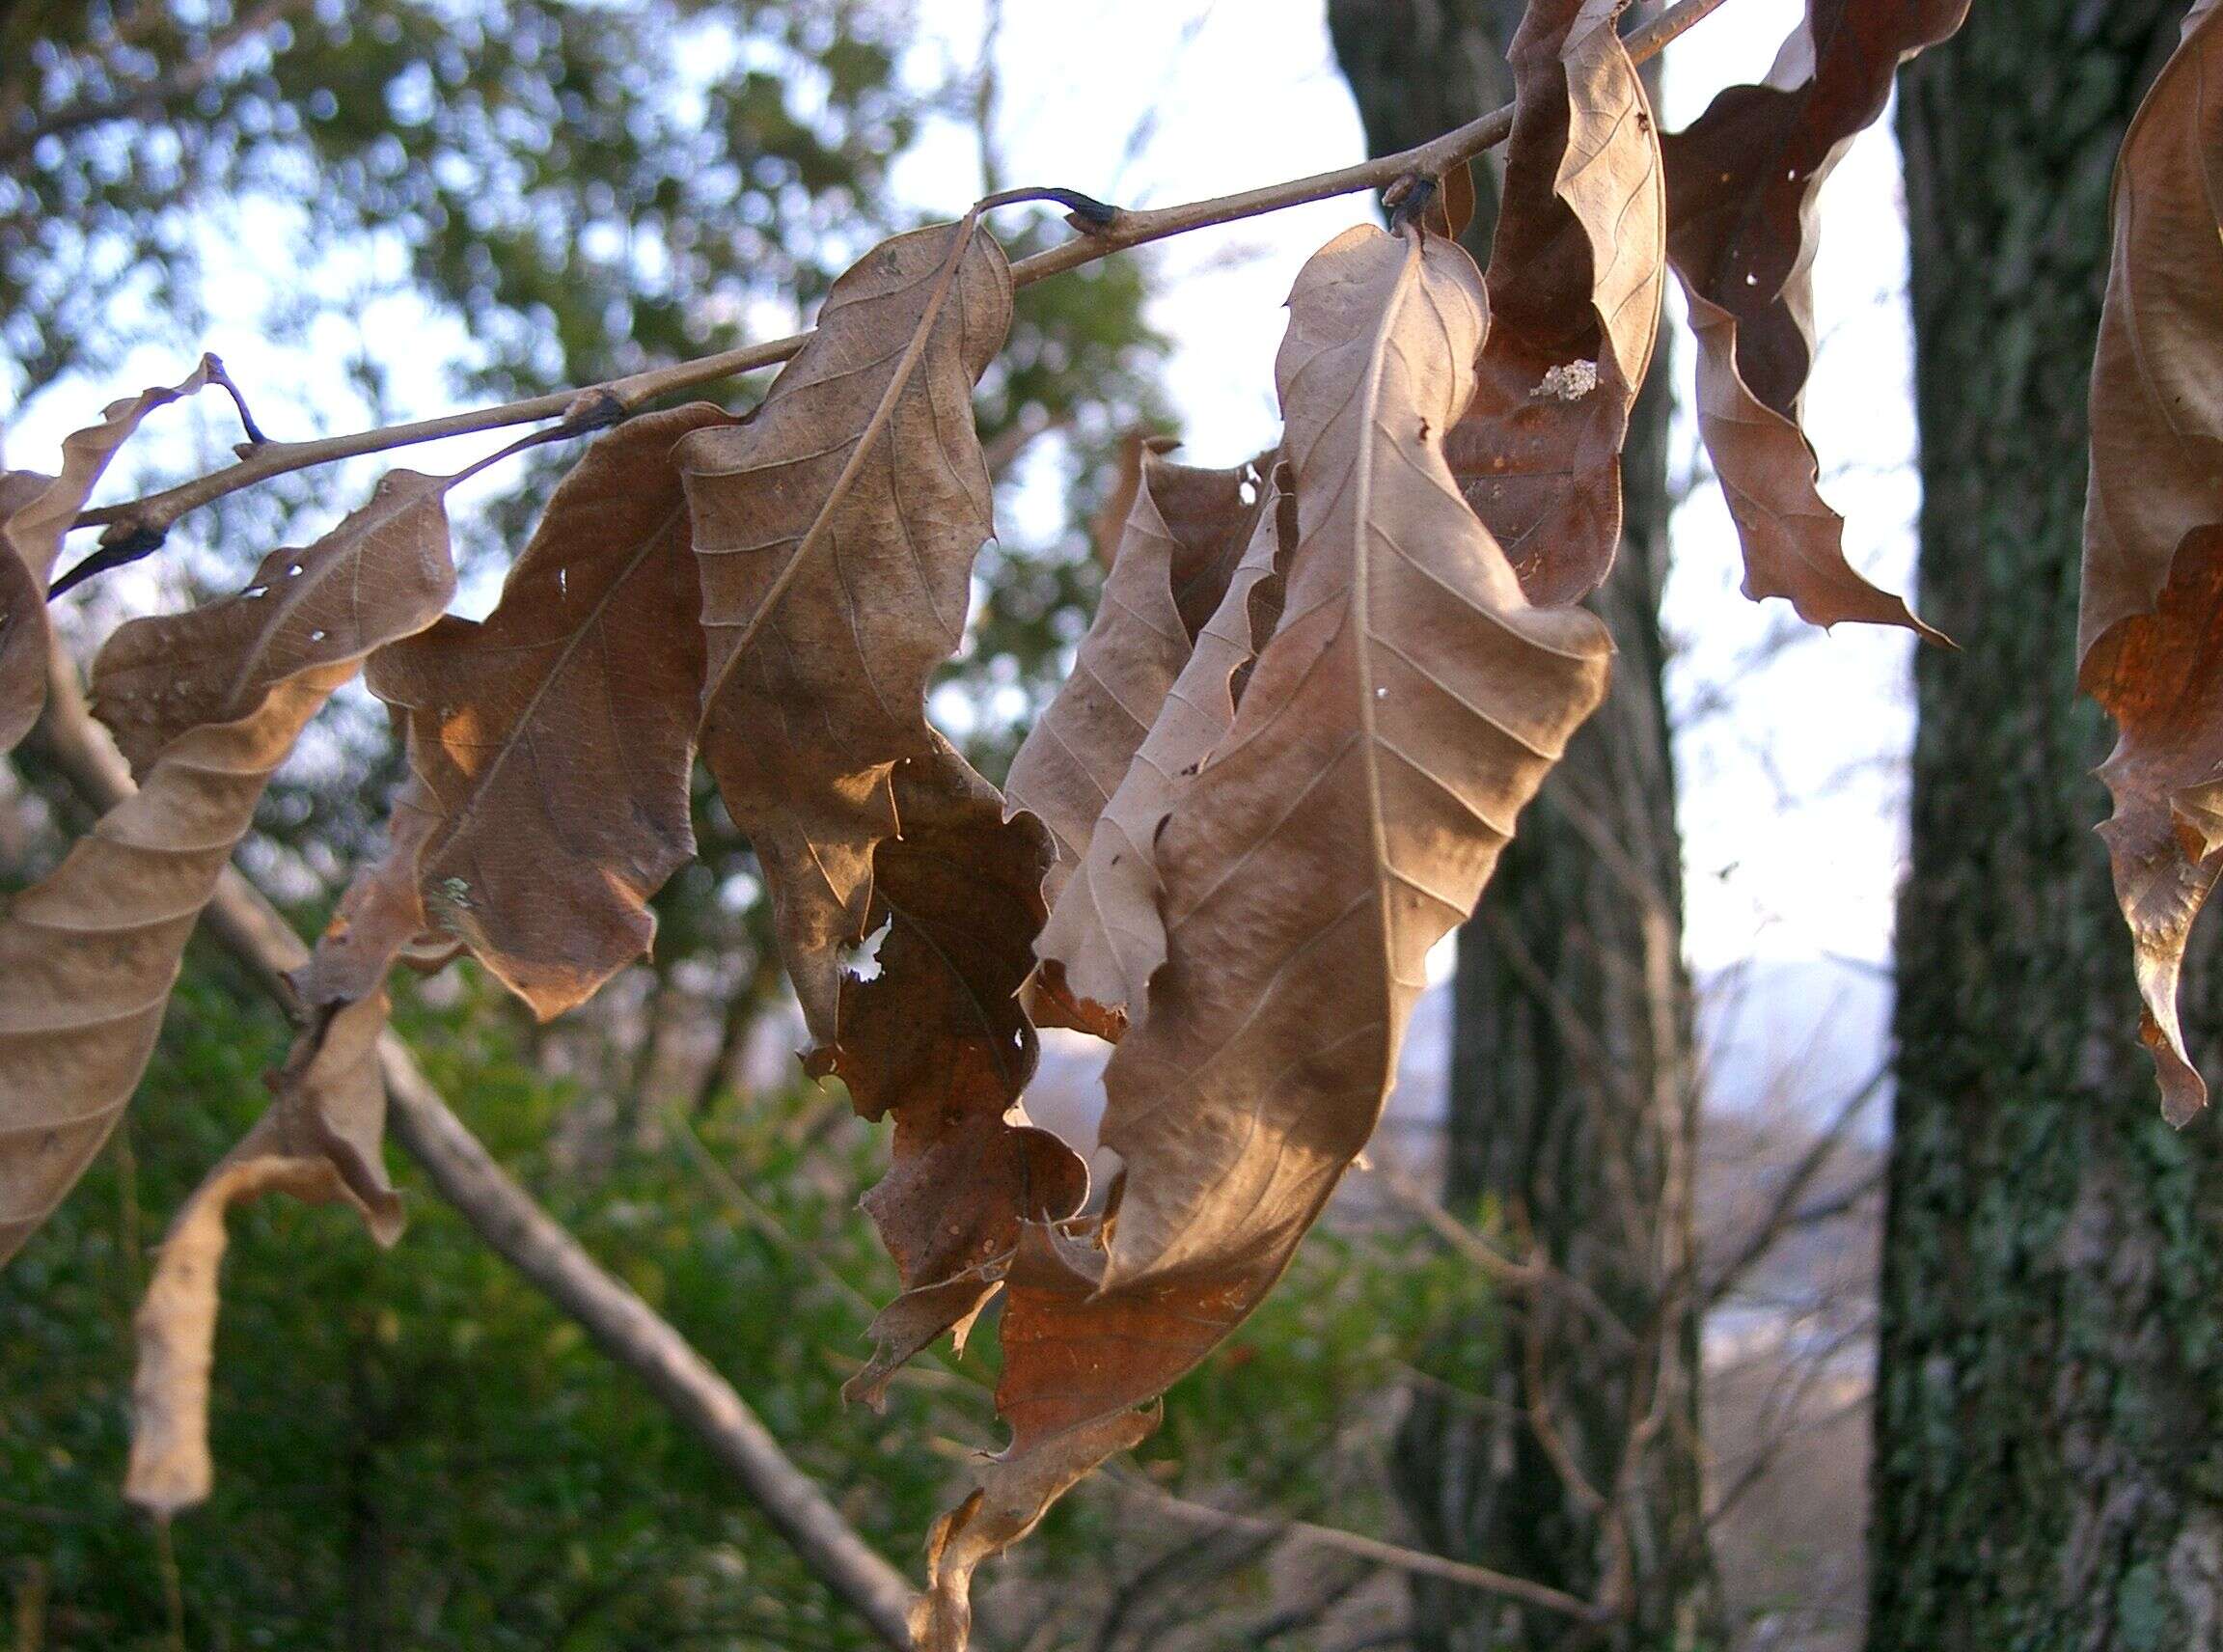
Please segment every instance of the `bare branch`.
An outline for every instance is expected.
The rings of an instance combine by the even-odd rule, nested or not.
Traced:
[[[1703,1303],[1708,1308],[1718,1306],[1737,1283],[1770,1252],[1790,1226],[1808,1225],[1837,1211],[1828,1208],[1821,1215],[1800,1212],[1798,1202],[1843,1143],[1855,1118],[1888,1079],[1891,1069],[1887,1063],[1849,1095],[1779,1186],[1768,1211],[1731,1259],[1703,1289]],[[1874,1182],[1865,1179],[1854,1194],[1842,1202],[1832,1201],[1839,1210],[1864,1196]]]
[[[1120,1475],[1121,1485],[1148,1495],[1157,1512],[1218,1530],[1273,1537],[1346,1553],[1393,1570],[1434,1578],[1510,1598],[1584,1622],[1600,1621],[1599,1608],[1551,1586],[1470,1563],[1433,1555],[1358,1533],[1301,1521],[1285,1521],[1237,1514],[1174,1497],[1131,1476]]]
[[[629,413],[659,398],[775,365],[797,354],[809,334],[799,334],[647,371],[579,391],[564,391],[425,421],[317,440],[250,446],[235,464],[159,493],[79,514],[75,528],[102,527],[121,534],[163,534],[185,512],[270,478],[343,459],[450,437],[562,418],[569,434],[609,421],[582,419],[583,408],[597,402]],[[1107,224],[1080,219],[1084,234],[1011,266],[1018,288],[1151,242],[1350,193],[1384,188],[1410,175],[1436,175],[1505,141],[1511,130],[1513,108],[1509,105],[1421,146],[1364,163],[1233,195],[1151,210],[1112,210]],[[1641,64],[1726,1],[1684,0],[1627,39],[1631,58]],[[1034,198],[1054,191],[1006,191],[1004,197]]]

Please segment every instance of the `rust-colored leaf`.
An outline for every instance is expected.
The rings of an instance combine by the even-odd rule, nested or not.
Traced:
[[[1022,1254],[1003,1316],[1004,1386],[1015,1440],[986,1470],[981,1492],[938,1530],[935,1576],[919,1623],[930,1649],[958,1644],[972,1567],[1030,1526],[1045,1500],[1148,1426],[1138,1411],[1255,1308],[1376,1123],[1431,944],[1470,911],[1520,811],[1604,690],[1610,646],[1596,619],[1578,609],[1531,607],[1500,549],[1461,497],[1441,447],[1471,395],[1486,309],[1480,274],[1454,242],[1357,229],[1328,244],[1300,274],[1277,367],[1300,536],[1288,561],[1285,614],[1255,664],[1230,728],[1156,836],[1167,960],[1150,983],[1147,1013],[1112,1055],[1104,1139],[1124,1160],[1124,1194],[1100,1265],[1082,1235]]]
[[[194,372],[175,386],[150,388],[107,406],[100,422],[73,432],[62,442],[62,470],[52,478],[22,471],[0,476],[0,753],[13,749],[36,722],[45,701],[50,632],[43,604],[64,539],[115,455],[152,411],[197,392],[212,381],[216,361],[206,354]]]
[[[1699,426],[1743,541],[1749,598],[1787,597],[1803,620],[1825,626],[1848,620],[1903,625],[1933,641],[1945,642],[1899,598],[1875,588],[1849,565],[1843,551],[1843,520],[1820,498],[1818,462],[1798,425],[1813,345],[1811,266],[1819,240],[1813,212],[1823,184],[1854,137],[1882,112],[1899,64],[1958,31],[1969,0],[1809,0],[1806,17],[1786,42],[1766,83],[1726,89],[1688,130],[1664,138],[1671,262],[1688,296],[1697,341]]]
[[[972,386],[1005,338],[1011,313],[1011,275],[1001,249],[972,219],[902,234],[874,249],[834,285],[813,333],[745,425],[691,434],[679,446],[700,567],[708,657],[704,751],[728,808],[765,869],[782,952],[811,1031],[822,1044],[837,1041],[842,950],[864,937],[875,848],[896,831],[892,768],[933,749],[922,702],[929,675],[961,640],[974,559],[991,531],[992,491],[971,415]]]
[[[1178,465],[1153,452],[1143,455],[1139,482],[1097,612],[1066,682],[1041,714],[1014,757],[1006,788],[1012,808],[1029,810],[1050,829],[1057,854],[1045,887],[1051,901],[1085,857],[1095,822],[1130,766],[1200,630],[1216,607],[1264,501],[1256,465],[1214,471]]]
[[[2114,248],[2090,399],[2092,454],[2079,627],[2079,682],[2119,724],[2118,745],[2100,771],[2115,804],[2104,828],[2119,901],[2131,930],[2144,1013],[2141,1034],[2156,1061],[2166,1116],[2182,1126],[2206,1104],[2207,1088],[2185,1051],[2175,1000],[2187,936],[2223,866],[2223,184],[2213,159],[2223,149],[2223,11],[2199,9],[2131,124],[2119,159],[2113,201]]]
[[[191,1195],[173,1221],[134,1324],[139,1355],[132,1395],[132,1443],[125,1488],[127,1500],[165,1517],[206,1500],[212,1475],[207,1422],[220,1264],[227,1244],[226,1218],[231,1206],[277,1190],[316,1204],[344,1198],[359,1209],[381,1243],[391,1243],[399,1228],[399,1205],[379,1163],[386,1096],[374,1051],[387,1008],[382,996],[346,1006],[314,1047],[299,1044],[287,1071],[272,1079],[280,1098]]]
[[[1148,980],[1166,955],[1154,843],[1160,826],[1233,721],[1241,677],[1279,611],[1280,585],[1276,573],[1284,548],[1296,536],[1294,502],[1271,478],[1248,547],[1213,616],[1190,650],[1148,730],[1083,844],[1080,865],[1057,892],[1036,950],[1043,964],[1036,1015],[1116,1040],[1143,1007]]]
[[[367,685],[406,716],[412,782],[396,804],[396,835],[416,844],[416,888],[440,930],[457,937],[544,1019],[581,1003],[652,942],[655,922],[645,902],[693,852],[688,785],[702,681],[700,597],[686,500],[672,450],[688,432],[733,424],[718,407],[701,403],[634,419],[599,439],[558,489],[485,622],[450,618],[379,652],[368,665]],[[409,880],[389,877],[381,887],[397,898]]]
[[[897,764],[892,790],[902,831],[877,847],[870,921],[888,927],[872,978],[843,977],[839,1042],[812,1052],[810,1071],[841,1076],[864,1117],[895,1119],[892,1169],[864,1198],[907,1288],[874,1322],[877,1355],[846,1391],[876,1404],[890,1373],[945,1330],[963,1331],[996,1286],[981,1268],[1010,1253],[1024,1221],[1058,1220],[1078,1211],[1087,1193],[1086,1167],[1056,1135],[1006,1118],[1035,1068],[1038,1043],[1016,996],[1033,965],[1031,943],[1042,917],[1040,888],[1049,854],[1046,833],[1029,814],[1005,819],[1003,800],[946,742],[937,741],[931,755]]]
[[[96,702],[141,773],[141,789],[110,811],[49,876],[18,896],[0,921],[0,976],[12,984],[0,1006],[0,1260],[5,1260],[64,1196],[106,1139],[145,1066],[187,938],[272,774],[317,708],[359,667],[363,653],[433,622],[453,585],[444,550],[439,557],[383,564],[352,580],[351,653],[329,659],[318,647],[289,657],[271,639],[284,630],[239,624],[240,595],[182,615],[132,620],[111,638],[94,666]],[[334,531],[332,538],[361,549],[360,520],[380,510],[376,502]],[[242,679],[266,685],[241,707],[227,685]],[[322,543],[297,555],[305,564],[319,558]]]
[[[1541,0],[1529,8],[1510,47],[1517,97],[1500,210],[1487,281],[1491,313],[1473,402],[1445,444],[1445,456],[1468,500],[1500,543],[1532,602],[1563,603],[1582,597],[1606,577],[1618,546],[1622,518],[1620,461],[1632,409],[1653,357],[1664,280],[1665,205],[1659,142],[1645,89],[1614,28],[1620,0]]]

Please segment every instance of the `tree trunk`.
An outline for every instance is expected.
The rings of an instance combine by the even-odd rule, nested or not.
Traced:
[[[1494,1346],[1480,1396],[1418,1390],[1397,1446],[1399,1491],[1429,1547],[1594,1599],[1623,1595],[1627,1616],[1591,1644],[1643,1652],[1696,1643],[1717,1617],[1703,1529],[1697,1400],[1697,1327],[1689,1202],[1695,1114],[1688,991],[1681,957],[1681,869],[1658,602],[1666,566],[1666,373],[1657,369],[1633,423],[1626,462],[1627,524],[1617,568],[1594,601],[1620,648],[1609,697],[1543,787],[1457,946],[1445,1190],[1450,1208],[1467,1220],[1502,1220],[1506,1236],[1578,1280],[1633,1335],[1619,1342],[1559,1293],[1494,1304],[1488,1321],[1448,1329],[1468,1352]],[[1503,52],[1523,9],[1521,0],[1331,0],[1330,27],[1376,154],[1404,149],[1505,102],[1512,91]],[[1421,1579],[1414,1586],[1415,1646],[1426,1652],[1559,1646],[1567,1620]],[[1479,165],[1472,250],[1486,262],[1498,189]]]
[[[2214,1652],[2223,1641],[2223,1143],[2211,1117],[2175,1136],[2160,1122],[2150,1065],[2137,1046],[2129,956],[2095,825],[2108,802],[2089,772],[2110,744],[2104,717],[2073,692],[2077,571],[2086,470],[2086,391],[2108,254],[2110,168],[2136,99],[2174,41],[2185,0],[1978,0],[1964,33],[1913,65],[1902,89],[1924,489],[1921,581],[1925,611],[1962,645],[1918,660],[1910,871],[1899,908],[1898,1094],[1881,1284],[1870,1643],[1873,1652]],[[2223,997],[2211,943],[2191,961],[2185,1007],[2213,1073]]]

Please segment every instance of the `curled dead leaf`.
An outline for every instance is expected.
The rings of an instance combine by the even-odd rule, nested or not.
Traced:
[[[174,386],[151,388],[107,405],[99,423],[78,429],[63,440],[61,471],[52,478],[20,471],[0,476],[0,753],[12,750],[36,722],[45,701],[50,631],[43,605],[63,541],[115,455],[152,411],[195,393],[212,381],[216,359],[205,355],[195,371]]]
[[[353,581],[348,653],[331,658],[314,640],[305,653],[288,653],[282,643],[292,620],[243,626],[236,596],[185,614],[132,620],[112,636],[94,666],[95,702],[141,773],[141,789],[110,810],[51,874],[16,897],[0,922],[0,972],[12,984],[0,1007],[0,1260],[6,1260],[62,1198],[113,1129],[147,1062],[189,935],[269,781],[310,719],[372,648],[431,624],[454,585],[443,543],[438,554],[399,560]],[[345,556],[362,554],[355,526],[380,509],[374,502],[333,532]],[[236,683],[261,684],[244,706]]]
[[[1664,138],[1670,260],[1688,299],[1699,345],[1698,391],[1701,434],[1720,480],[1744,550],[1747,597],[1787,597],[1803,620],[1825,626],[1848,620],[1905,626],[1933,643],[1947,640],[1852,568],[1843,550],[1843,520],[1819,496],[1819,464],[1798,425],[1813,345],[1811,268],[1819,241],[1814,207],[1823,184],[1857,134],[1881,115],[1900,64],[1959,30],[1969,0],[1809,0],[1805,18],[1786,42],[1765,83],[1728,88],[1687,131]]]
[[[315,711],[354,670],[352,663],[304,674],[277,687],[252,715],[233,723],[201,727],[171,740],[136,793],[107,812],[51,874],[16,897],[0,920],[0,974],[11,985],[0,1005],[0,1261],[5,1261],[61,1200],[107,1139],[145,1068],[187,939],[271,775]]]
[[[1444,444],[1445,457],[1468,501],[1499,542],[1532,602],[1570,603],[1596,588],[1612,565],[1622,525],[1620,456],[1633,406],[1653,359],[1665,276],[1665,201],[1658,135],[1644,86],[1614,27],[1620,0],[1541,0],[1528,8],[1510,48],[1517,96],[1500,209],[1487,280],[1491,315],[1472,402]]]
[[[1271,478],[1247,548],[1213,615],[1188,653],[1150,728],[1091,829],[1077,868],[1057,892],[1036,950],[1044,967],[1036,997],[1037,1016],[1115,1040],[1143,1010],[1149,978],[1166,957],[1155,845],[1158,832],[1188,782],[1206,761],[1232,723],[1244,675],[1280,611],[1279,561],[1296,537],[1295,501]]]
[[[343,1007],[316,1038],[299,1041],[286,1071],[272,1078],[279,1099],[189,1197],[172,1223],[133,1326],[139,1353],[132,1393],[132,1442],[124,1493],[130,1502],[166,1516],[206,1501],[212,1481],[208,1412],[221,1262],[227,1244],[226,1218],[232,1206],[278,1190],[314,1204],[345,1199],[359,1210],[381,1244],[391,1244],[399,1231],[401,1208],[379,1162],[386,1096],[374,1048],[387,1018],[383,995]]]
[[[2144,1007],[2140,1032],[2156,1064],[2166,1117],[2182,1126],[2207,1103],[2207,1088],[2187,1054],[2176,1005],[2188,934],[2223,867],[2223,245],[2217,241],[2223,205],[2211,159],[2223,144],[2223,102],[2214,90],[2223,68],[2223,12],[2197,10],[2131,124],[2119,158],[2112,205],[2114,248],[2091,389],[2091,459],[2079,622],[2079,683],[2118,723],[2119,742],[2100,771],[2115,807],[2104,827],[2117,895],[2134,942],[2134,967]]]
[[[241,592],[186,613],[136,621],[120,629],[99,655],[93,681],[94,711],[110,730],[136,773],[143,773],[171,740],[195,728],[244,717],[280,680],[332,664],[354,666],[380,645],[433,623],[455,590],[444,496],[458,478],[395,470],[380,479],[370,500],[308,548],[281,548],[263,559]]]
[[[1044,891],[1051,901],[1084,860],[1097,819],[1133,761],[1206,620],[1212,615],[1264,505],[1264,488],[1256,463],[1225,471],[1183,467],[1153,452],[1143,454],[1136,490],[1099,606],[1066,682],[1041,713],[1014,757],[1006,787],[1011,807],[1031,812],[1049,828],[1057,852]]]

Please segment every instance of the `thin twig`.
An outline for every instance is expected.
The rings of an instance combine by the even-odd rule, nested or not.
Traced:
[[[1800,1223],[1799,1203],[1806,1192],[1842,1146],[1854,1120],[1889,1079],[1892,1070],[1888,1061],[1848,1095],[1779,1186],[1768,1211],[1736,1253],[1703,1289],[1703,1303],[1708,1309],[1718,1306],[1767,1254],[1789,1227]]]
[[[809,333],[739,347],[616,379],[584,391],[562,391],[486,408],[335,437],[252,447],[233,465],[154,495],[80,513],[73,527],[165,533],[183,513],[264,480],[335,461],[455,436],[564,417],[586,397],[608,398],[627,414],[664,396],[771,367],[797,354]],[[1108,223],[1096,224],[1085,207],[1080,212],[1082,234],[1012,265],[1013,283],[1020,288],[1139,246],[1337,196],[1386,187],[1406,176],[1438,174],[1505,141],[1512,129],[1513,108],[1509,105],[1422,145],[1357,165],[1232,195],[1150,210],[1112,210]],[[1682,0],[1659,18],[1628,37],[1630,58],[1642,64],[1727,0]],[[1047,196],[1052,191],[1015,191],[1006,196]]]
[[[1429,1577],[1510,1598],[1584,1622],[1596,1620],[1600,1612],[1593,1604],[1541,1583],[1348,1531],[1301,1521],[1269,1519],[1232,1513],[1172,1496],[1134,1476],[1116,1475],[1121,1485],[1149,1494],[1158,1512],[1221,1530],[1279,1539],[1341,1551],[1393,1570]]]

